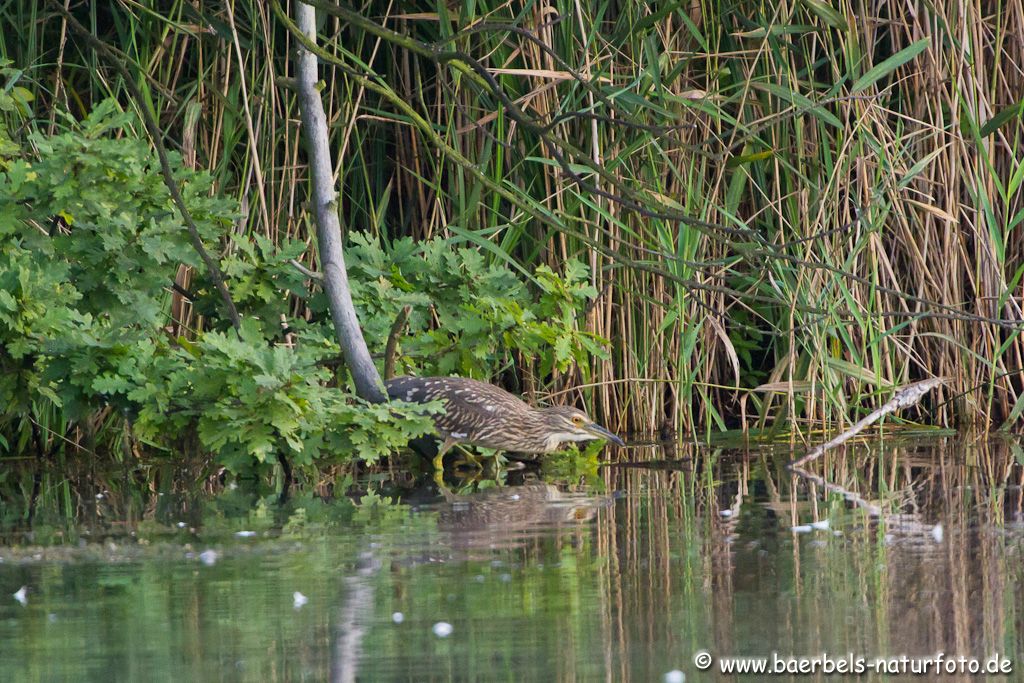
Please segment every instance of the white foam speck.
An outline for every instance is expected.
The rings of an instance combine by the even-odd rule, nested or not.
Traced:
[[[685,673],[679,670],[673,670],[666,673],[665,674],[663,679],[665,683],[685,683],[686,677]]]
[[[13,593],[13,598],[17,601],[23,606],[27,605],[27,586],[22,586],[17,592]]]
[[[432,630],[435,635],[440,638],[446,638],[453,632],[453,628],[451,624],[446,622],[438,622],[433,625]]]
[[[215,550],[207,549],[199,554],[199,559],[203,564],[207,566],[211,566],[215,564],[218,558],[218,554]]]
[[[308,599],[305,595],[298,591],[294,591],[293,594],[293,606],[295,610],[302,608],[308,601]]]
[[[944,530],[943,525],[940,523],[934,526],[931,531],[932,537],[936,543],[942,543],[944,536]]]
[[[394,612],[391,616],[392,622],[396,624],[401,624],[404,620],[404,614],[401,612]]]

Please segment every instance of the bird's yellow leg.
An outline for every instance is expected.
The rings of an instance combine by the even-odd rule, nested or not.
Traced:
[[[457,443],[448,436],[441,445],[437,454],[433,460],[433,465],[436,479],[437,473],[443,473],[444,466],[443,465],[443,461],[444,455]]]
[[[462,446],[457,446],[458,450],[462,453],[462,461],[471,464],[475,469],[482,470],[483,467],[476,455]]]
[[[495,454],[487,458],[483,466],[483,471],[488,477],[496,480],[500,486],[501,482],[499,476],[502,470],[501,460],[499,454]]]

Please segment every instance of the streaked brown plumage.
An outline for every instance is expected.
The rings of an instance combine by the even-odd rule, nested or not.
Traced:
[[[557,449],[561,443],[604,438],[622,446],[622,440],[591,420],[583,411],[567,406],[534,408],[508,392],[487,383],[460,377],[398,377],[385,382],[390,399],[418,403],[440,400],[445,403],[445,413],[434,417],[438,433],[444,440],[438,458],[456,443],[460,443],[515,452],[533,454],[547,453]]]

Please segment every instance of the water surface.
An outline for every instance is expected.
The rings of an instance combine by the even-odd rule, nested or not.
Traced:
[[[997,653],[1022,662],[1024,500],[1017,446],[1000,442],[941,439],[853,446],[807,468],[825,481],[802,479],[784,468],[788,450],[625,448],[590,481],[544,481],[539,473],[513,474],[506,486],[466,485],[461,492],[381,475],[358,483],[359,502],[302,491],[284,504],[244,488],[181,494],[166,476],[150,490],[123,483],[134,474],[45,479],[31,524],[26,523],[29,474],[6,479],[0,550],[0,681],[94,680],[660,681],[677,669],[690,681],[732,680],[694,666],[695,652],[729,655],[930,655],[938,651],[982,657]],[[14,595],[24,585],[24,605]]]

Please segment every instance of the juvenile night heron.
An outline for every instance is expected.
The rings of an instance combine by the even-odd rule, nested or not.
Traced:
[[[585,412],[569,406],[534,408],[505,390],[483,382],[459,377],[406,377],[393,378],[385,383],[389,398],[412,403],[421,403],[437,400],[444,402],[445,412],[434,417],[437,433],[444,439],[434,460],[435,470],[441,471],[443,455],[456,444],[465,444],[529,454],[541,454],[557,450],[560,444],[566,442],[606,439],[621,446],[624,442],[613,433],[592,421]]]

